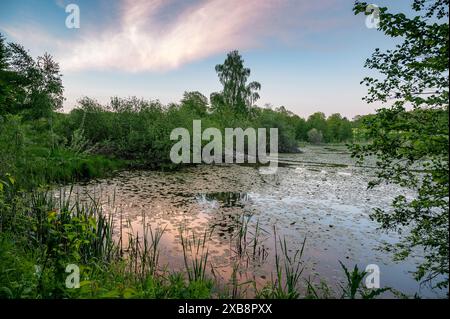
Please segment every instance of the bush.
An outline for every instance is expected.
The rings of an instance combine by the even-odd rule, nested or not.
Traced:
[[[317,130],[318,129],[312,128],[314,129],[309,130],[307,134],[308,136],[308,141],[313,144],[321,144],[323,140],[323,136],[322,132]]]

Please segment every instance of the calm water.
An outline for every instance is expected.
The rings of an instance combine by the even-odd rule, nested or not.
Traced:
[[[356,264],[363,270],[368,264],[377,264],[381,271],[381,286],[389,286],[411,295],[417,292],[424,297],[437,297],[436,293],[414,281],[410,273],[420,261],[420,256],[395,264],[389,254],[378,249],[383,242],[397,242],[399,237],[395,234],[386,234],[377,230],[378,224],[370,220],[369,215],[375,207],[388,209],[393,198],[400,193],[411,199],[415,194],[391,185],[383,185],[367,191],[367,184],[374,172],[370,167],[356,167],[344,147],[307,147],[302,154],[280,154],[280,166],[276,175],[263,175],[256,167],[233,165],[203,165],[187,168],[177,172],[131,171],[122,172],[112,179],[99,180],[75,186],[75,192],[86,198],[86,193],[93,194],[102,202],[104,210],[116,217],[116,235],[121,215],[124,236],[130,232],[142,234],[142,220],[153,227],[166,227],[162,238],[160,263],[174,270],[183,268],[183,257],[180,241],[180,228],[199,234],[212,230],[211,238],[208,242],[210,257],[209,271],[213,270],[214,276],[226,282],[230,279],[233,264],[239,263],[238,279],[243,282],[250,278],[256,280],[261,287],[269,279],[274,269],[274,226],[279,237],[285,238],[292,255],[306,241],[303,257],[305,268],[303,276],[317,282],[324,279],[333,289],[344,280],[339,260],[351,268]],[[231,243],[243,215],[249,219],[249,238],[254,236],[256,224],[261,228],[256,254],[251,248],[244,258],[237,259],[235,246]],[[243,293],[251,296],[250,287],[246,293],[244,286]]]

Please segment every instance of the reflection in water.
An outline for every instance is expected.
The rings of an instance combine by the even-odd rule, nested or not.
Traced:
[[[199,194],[196,198],[201,207],[209,208],[204,210],[214,216],[210,219],[210,226],[211,230],[216,230],[218,236],[224,238],[228,238],[232,236],[238,228],[242,227],[241,214],[241,210],[230,210],[217,209],[220,208],[243,208],[250,203],[250,198],[247,193],[239,192],[214,192],[210,193]]]
[[[199,200],[204,201],[215,201],[220,202],[221,205],[225,207],[242,207],[244,206],[242,202],[245,202],[249,200],[249,196],[247,193],[237,192],[213,192],[211,193],[199,194]]]
[[[256,167],[235,165],[200,165],[175,172],[136,171],[120,173],[113,179],[94,181],[75,187],[75,191],[88,200],[88,194],[100,200],[106,212],[113,215],[116,222],[116,235],[122,228],[124,237],[129,232],[142,234],[143,221],[154,228],[166,228],[161,240],[161,264],[175,270],[183,268],[180,234],[181,228],[200,235],[211,231],[211,237],[207,242],[210,254],[210,272],[227,282],[237,268],[237,279],[244,283],[248,278],[255,279],[260,286],[267,281],[274,270],[274,250],[273,231],[275,226],[279,238],[285,239],[292,253],[299,249],[306,237],[306,243],[303,259],[307,268],[302,276],[324,280],[334,287],[344,279],[339,260],[351,267],[356,264],[363,269],[369,264],[378,264],[381,270],[381,282],[383,286],[390,286],[409,294],[418,293],[423,296],[435,296],[428,288],[419,286],[408,272],[414,270],[420,258],[410,259],[399,264],[393,263],[391,255],[377,249],[384,242],[397,242],[397,234],[385,234],[377,230],[378,224],[370,220],[369,215],[375,207],[388,208],[393,198],[400,193],[410,198],[415,195],[392,185],[382,185],[367,191],[367,184],[371,177],[371,169],[367,167],[357,167],[344,148],[338,150],[316,147],[307,149],[301,154],[280,154],[279,162],[289,164],[278,168],[277,175],[261,175]]]

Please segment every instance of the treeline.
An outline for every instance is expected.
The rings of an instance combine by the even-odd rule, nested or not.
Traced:
[[[22,45],[6,42],[0,34],[0,145],[2,152],[0,174],[26,171],[27,176],[45,175],[44,180],[66,180],[72,177],[92,177],[101,174],[105,165],[108,171],[112,165],[109,161],[127,160],[148,167],[163,167],[172,165],[169,159],[170,149],[173,144],[169,137],[173,128],[182,127],[192,130],[192,120],[201,119],[203,128],[214,127],[223,130],[227,127],[279,128],[279,152],[297,152],[300,141],[317,144],[331,142],[336,143],[349,141],[356,137],[361,139],[361,120],[351,121],[337,113],[327,117],[319,111],[305,120],[282,106],[276,108],[255,106],[261,86],[258,82],[248,82],[250,70],[244,67],[244,62],[237,51],[230,52],[223,64],[216,65],[216,71],[224,90],[210,94],[209,99],[199,92],[185,92],[180,102],[164,105],[158,101],[148,101],[134,97],[126,98],[113,97],[105,106],[88,97],[83,97],[69,114],[60,113],[64,99],[63,94],[64,89],[58,63],[48,54],[34,60]]]
[[[306,120],[281,107],[275,109],[254,107],[250,110],[250,114],[245,116],[231,112],[227,109],[223,110],[214,110],[214,106],[209,105],[207,97],[198,92],[185,92],[183,98],[179,104],[164,105],[157,101],[148,101],[134,97],[128,98],[112,98],[110,104],[102,105],[95,100],[86,97],[79,101],[79,106],[73,110],[66,116],[61,116],[61,122],[57,129],[64,136],[67,141],[72,141],[74,132],[78,131],[97,152],[106,154],[111,153],[124,158],[145,157],[167,154],[167,150],[161,153],[159,147],[166,143],[169,149],[173,142],[169,139],[170,132],[177,127],[184,127],[191,131],[193,119],[201,119],[203,127],[215,127],[223,130],[227,127],[258,127],[271,128],[275,127],[279,129],[279,152],[297,152],[299,141],[306,141],[317,144],[324,142],[343,142],[353,140],[353,128],[361,127],[361,121],[353,123],[339,114],[334,114],[327,118],[323,113],[315,113]]]

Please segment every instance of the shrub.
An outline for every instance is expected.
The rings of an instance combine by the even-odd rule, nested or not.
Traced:
[[[321,144],[323,140],[323,136],[322,132],[314,128],[313,128],[307,132],[308,137],[308,141],[313,144]]]

